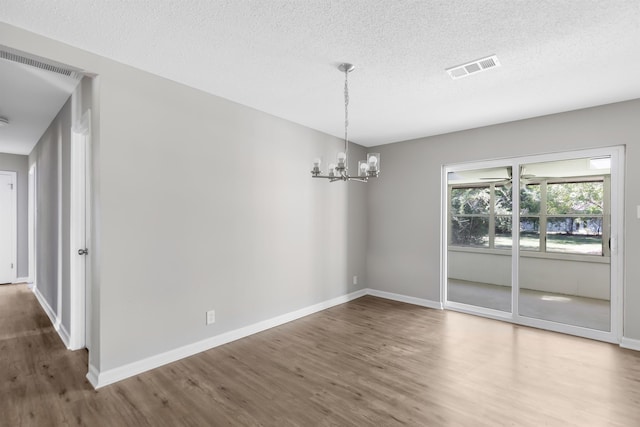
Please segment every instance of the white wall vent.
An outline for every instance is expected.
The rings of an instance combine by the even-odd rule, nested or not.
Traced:
[[[82,79],[83,75],[82,71],[44,58],[22,52],[0,45],[0,59],[6,60],[19,63],[36,68],[63,75],[79,81]]]
[[[445,69],[452,79],[458,79],[464,77],[483,71],[500,66],[500,63],[496,55],[491,55],[491,56],[483,58],[460,65],[452,67]]]

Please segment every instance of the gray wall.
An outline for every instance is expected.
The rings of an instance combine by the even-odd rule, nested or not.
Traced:
[[[317,155],[327,160],[340,150],[341,142],[335,138],[127,67],[114,65],[101,71],[101,228],[101,367],[108,369],[340,296],[355,289],[350,279],[353,274],[363,277],[365,253],[363,240],[366,223],[356,223],[348,208],[354,207],[353,215],[363,215],[366,188],[360,183],[331,183],[310,178],[310,161]],[[205,326],[205,311],[216,309],[216,324]],[[356,170],[355,155],[351,167]]]
[[[383,178],[369,185],[369,216],[367,264],[368,285],[372,288],[436,301],[440,301],[440,222],[441,166],[445,164],[626,144],[625,209],[625,250],[624,337],[640,340],[640,264],[634,260],[640,259],[640,222],[636,215],[636,206],[640,204],[640,169],[636,167],[640,162],[640,99],[614,104],[421,139],[376,147],[381,152]]]
[[[28,156],[22,155],[8,154],[0,153],[0,170],[7,171],[12,171],[17,173],[17,238],[17,278],[26,278],[29,276],[28,253]]]
[[[29,156],[29,165],[36,165],[36,179],[37,211],[36,218],[37,238],[35,251],[37,265],[35,282],[37,288],[55,313],[60,319],[65,330],[69,331],[70,298],[69,293],[69,189],[70,142],[71,136],[71,98],[69,98],[40,139]]]
[[[331,183],[310,178],[311,159],[320,155],[326,162],[341,149],[341,140],[286,121],[0,23],[0,37],[5,45],[97,73],[94,105],[93,152],[94,247],[90,254],[92,269],[92,349],[89,363],[101,372],[333,298],[365,287],[366,207],[366,186],[360,183]],[[205,311],[216,309],[216,324],[205,326]],[[350,284],[353,274],[361,278],[357,286]],[[356,154],[350,166],[356,171]]]

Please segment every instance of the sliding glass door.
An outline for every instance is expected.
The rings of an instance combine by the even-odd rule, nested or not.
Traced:
[[[520,202],[519,314],[526,317],[603,331],[611,331],[611,276],[609,240],[610,232],[610,208],[611,156],[602,156],[597,158],[582,158],[536,163],[526,163],[522,165]]]
[[[511,253],[512,241],[512,197],[511,166],[505,165],[488,168],[465,170],[449,173],[447,178],[449,243],[448,248],[448,300],[453,302],[511,314],[512,308],[512,257]]]
[[[623,148],[611,148],[448,166],[443,170],[443,263],[443,284],[444,304],[447,308],[616,343],[620,331],[621,287],[618,272],[621,268],[620,242],[616,239],[622,219],[621,194],[622,184]]]

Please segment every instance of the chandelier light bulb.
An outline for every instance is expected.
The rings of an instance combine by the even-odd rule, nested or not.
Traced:
[[[314,167],[318,167],[319,168],[321,164],[321,159],[319,158],[317,158],[313,160],[313,165]]]
[[[369,166],[375,168],[378,162],[377,157],[373,156],[370,156],[368,159]]]
[[[359,160],[359,176],[363,177],[367,176],[367,173],[369,169],[368,163],[365,161],[361,160],[360,162]]]

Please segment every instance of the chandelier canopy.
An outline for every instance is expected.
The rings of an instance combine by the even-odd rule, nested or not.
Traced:
[[[313,163],[313,168],[311,172],[313,178],[326,178],[331,182],[352,180],[362,182],[367,182],[369,178],[378,178],[380,171],[380,153],[368,153],[365,160],[358,161],[358,175],[351,176],[348,172],[348,106],[349,102],[348,79],[348,74],[355,69],[354,65],[347,63],[342,63],[337,68],[345,74],[344,87],[344,104],[345,108],[344,133],[344,151],[337,153],[337,163],[329,163],[328,168],[327,175],[324,175],[320,168],[321,164],[321,158],[316,158]]]

